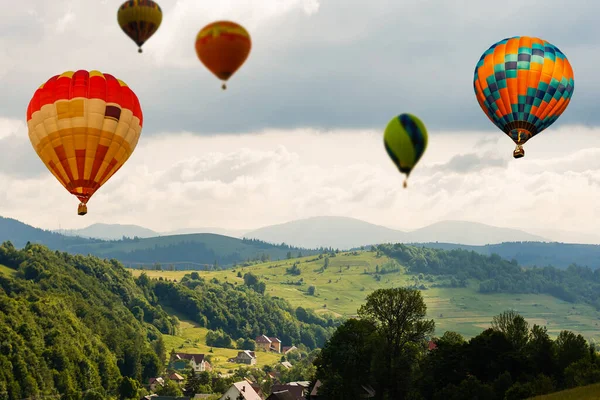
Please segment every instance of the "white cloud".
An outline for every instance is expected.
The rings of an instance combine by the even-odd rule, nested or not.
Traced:
[[[374,131],[269,131],[254,134],[199,137],[189,133],[168,133],[155,137],[142,137],[135,152],[127,163],[89,202],[89,214],[83,218],[76,215],[77,201],[42,167],[36,170],[31,165],[41,165],[29,143],[21,122],[0,121],[4,138],[17,145],[0,147],[0,159],[19,156],[23,161],[14,168],[0,167],[0,208],[3,214],[44,228],[81,227],[97,222],[138,224],[159,231],[208,226],[248,229],[295,219],[321,215],[343,215],[401,229],[413,229],[445,219],[459,219],[526,229],[562,229],[593,233],[600,211],[597,199],[600,195],[600,129],[568,127],[539,135],[526,144],[526,157],[517,161],[512,158],[513,142],[501,133],[467,133],[431,132],[429,148],[411,176],[408,189],[402,189],[403,175],[399,174],[383,149],[381,133]],[[459,168],[452,167],[458,158],[462,163]],[[469,161],[477,167],[469,168]]]

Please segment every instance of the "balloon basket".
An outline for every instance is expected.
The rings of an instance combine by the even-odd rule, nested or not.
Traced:
[[[87,214],[87,205],[83,203],[80,203],[78,207],[78,215],[82,216]]]
[[[525,153],[523,148],[521,145],[517,145],[517,146],[513,152],[513,157],[516,159],[523,158]]]
[[[221,90],[226,90],[227,88],[226,83],[223,83],[221,87],[223,89]]]
[[[141,46],[138,50],[138,53],[142,53],[143,52]]]

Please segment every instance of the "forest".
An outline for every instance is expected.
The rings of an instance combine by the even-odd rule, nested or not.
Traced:
[[[372,251],[378,251],[398,261],[407,267],[409,272],[416,274],[420,273],[433,275],[453,277],[460,281],[471,279],[479,281],[479,293],[521,293],[548,294],[569,302],[585,302],[600,310],[600,271],[572,264],[567,269],[561,269],[550,266],[525,268],[521,266],[514,260],[508,261],[495,254],[488,256],[471,251],[458,249],[450,250],[443,250],[395,244],[378,246]]]
[[[215,278],[207,282],[196,271],[184,276],[179,283],[162,280],[150,280],[144,273],[137,279],[140,287],[146,288],[157,296],[161,304],[170,306],[200,325],[214,331],[221,330],[235,341],[240,338],[254,338],[261,335],[276,336],[286,345],[296,345],[301,343],[310,349],[322,347],[341,321],[330,318],[326,319],[317,315],[311,310],[307,310],[301,307],[294,309],[287,300],[264,295],[265,284],[250,273],[245,274],[245,285],[236,285],[226,282],[220,282]]]
[[[321,347],[339,322],[323,319],[309,310],[295,310],[283,299],[270,298],[255,291],[257,285],[235,287],[225,283],[203,281],[195,272],[184,278],[182,283],[149,280],[144,274],[136,279],[116,260],[104,260],[94,256],[72,255],[29,243],[19,250],[8,241],[0,245],[0,387],[0,399],[13,400],[60,393],[62,399],[75,400],[137,397],[141,386],[164,371],[167,356],[162,334],[177,334],[179,320],[166,313],[161,305],[177,305],[185,315],[212,329],[224,331],[237,339],[248,335],[252,338],[260,334],[280,335],[283,340],[295,343],[304,343],[311,348]]]
[[[435,322],[425,318],[427,308],[420,292],[414,289],[396,288],[392,289],[379,289],[367,296],[365,304],[358,311],[359,319],[349,319],[339,327],[316,358],[316,378],[320,381],[319,398],[338,400],[355,398],[368,387],[374,389],[376,400],[404,399],[417,400],[452,400],[475,399],[498,400],[519,400],[564,389],[600,382],[600,359],[595,349],[581,336],[569,331],[562,331],[554,341],[550,338],[545,327],[530,324],[512,309],[493,317],[490,328],[467,341],[459,333],[447,331],[440,337],[434,337]]]

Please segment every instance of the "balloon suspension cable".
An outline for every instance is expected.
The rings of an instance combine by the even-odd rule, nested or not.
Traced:
[[[226,90],[227,88],[226,84],[227,83],[223,82],[222,87],[223,90]]]
[[[140,47],[139,46],[138,53],[142,53],[142,48]]]

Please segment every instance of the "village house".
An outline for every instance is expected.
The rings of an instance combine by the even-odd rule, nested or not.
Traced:
[[[209,371],[212,369],[210,364],[205,358],[204,354],[173,353],[171,353],[171,367],[176,370],[181,370],[190,367],[196,372],[200,372]]]
[[[287,384],[277,384],[273,385],[271,389],[272,393],[275,392],[282,392],[286,391],[293,395],[294,399],[304,399],[308,391],[308,385],[305,386],[297,384],[300,382],[291,382]]]
[[[164,380],[162,377],[159,377],[155,378],[150,378],[148,383],[150,391],[154,392],[159,386],[162,387],[164,386]]]
[[[287,354],[292,351],[298,350],[299,349],[295,346],[283,346],[282,348],[282,352],[283,354]]]
[[[290,369],[293,367],[291,363],[288,361],[284,361],[280,363],[284,367],[289,370]]]
[[[262,400],[261,398],[247,381],[240,381],[232,384],[232,385],[219,400],[237,400],[241,393],[244,400]]]
[[[173,373],[169,375],[169,379],[181,385],[184,381],[185,380],[184,377],[177,373],[173,372]]]
[[[268,337],[265,335],[260,335],[255,340],[257,348],[262,349],[267,352],[272,351],[279,353],[281,353],[281,342],[278,338],[274,337]]]
[[[238,353],[236,357],[232,359],[227,360],[233,362],[251,365],[255,365],[257,362],[256,353],[253,351],[246,350],[238,352]]]
[[[285,391],[272,392],[270,396],[265,399],[267,400],[297,400],[296,396],[295,396],[291,393],[289,391],[285,390]]]

